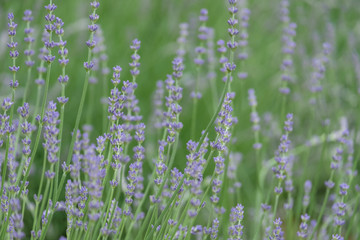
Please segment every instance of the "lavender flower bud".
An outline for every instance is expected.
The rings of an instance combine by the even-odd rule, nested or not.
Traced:
[[[130,47],[131,50],[134,50],[134,52],[132,56],[131,57],[133,61],[129,64],[132,69],[131,68],[130,72],[133,77],[133,81],[140,72],[138,68],[140,67],[140,65],[139,61],[140,57],[137,53],[140,48],[140,46],[141,42],[137,39],[134,39],[131,46]]]
[[[343,184],[340,184],[340,188],[339,193],[340,195],[345,196],[347,195],[347,191],[349,187],[350,186],[345,183],[341,183]]]

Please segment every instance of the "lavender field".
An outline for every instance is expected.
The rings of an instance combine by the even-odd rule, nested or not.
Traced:
[[[353,0],[346,1],[324,0],[315,1],[267,0],[174,1],[164,0],[100,1],[42,0],[0,0],[0,7],[0,188],[0,240],[25,239],[93,240],[116,239],[132,240],[169,239],[264,239],[273,240],[312,239],[351,240],[360,239],[360,179],[358,175],[360,152],[360,24],[360,2]]]

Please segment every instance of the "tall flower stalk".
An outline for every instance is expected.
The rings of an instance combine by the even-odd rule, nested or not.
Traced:
[[[61,67],[61,74],[58,78],[58,80],[61,85],[61,96],[57,98],[60,105],[60,115],[59,138],[59,150],[57,153],[57,158],[60,159],[62,143],[63,127],[64,124],[65,106],[69,98],[65,97],[65,88],[68,82],[69,78],[66,74],[66,67],[70,60],[67,57],[68,53],[68,49],[66,47],[67,42],[63,40],[64,31],[63,28],[64,23],[61,19],[57,17],[55,24],[56,28],[55,32],[58,37],[57,45],[59,48],[58,53],[60,57],[58,61]],[[60,161],[57,161],[56,163],[55,172],[59,172]],[[58,185],[59,174],[56,174],[55,179],[55,186],[59,186]],[[54,196],[58,195],[57,194],[57,188],[55,188]]]
[[[233,110],[231,106],[232,101],[236,95],[233,93],[227,93],[223,106],[216,121],[216,125],[215,130],[217,133],[215,141],[211,142],[211,147],[217,150],[217,156],[213,158],[215,165],[215,178],[212,183],[213,187],[212,188],[212,196],[210,197],[211,201],[214,205],[214,209],[218,216],[221,212],[221,209],[218,208],[217,204],[219,201],[219,195],[221,187],[223,180],[223,175],[225,167],[225,154],[228,150],[227,145],[231,138],[231,129],[233,122],[232,112]]]
[[[91,60],[92,56],[92,50],[95,46],[96,42],[94,40],[94,33],[98,27],[96,23],[100,16],[96,14],[96,10],[97,10],[100,4],[95,0],[89,4],[92,6],[92,12],[89,17],[92,24],[88,26],[89,32],[90,30],[90,35],[89,40],[85,43],[88,47],[88,54],[87,61],[83,63],[86,71],[85,78],[83,86],[83,90],[81,96],[79,107],[77,112],[75,124],[73,132],[76,133],[79,127],[85,100],[89,78],[91,73],[91,69],[93,68],[94,64]],[[65,165],[69,165],[71,158],[75,142],[75,138],[76,134],[73,134],[71,141],[67,159]],[[61,189],[65,183],[66,174],[63,174],[59,184],[57,188]],[[44,239],[50,222],[48,220],[44,228],[44,232],[41,237],[41,239]],[[55,193],[53,197],[53,202],[57,202],[59,195],[59,191],[56,196]],[[56,9],[51,6],[55,6],[50,0],[50,4],[48,8],[49,10]],[[48,77],[50,77],[49,66],[48,67]],[[53,30],[55,30],[56,26],[52,26]],[[51,220],[53,214],[50,214],[50,220]],[[51,41],[51,36],[52,30],[49,37]],[[47,86],[45,88],[47,94]],[[48,14],[51,15],[52,11]],[[56,18],[54,17],[53,21]]]
[[[46,75],[45,86],[44,93],[41,110],[39,119],[43,119],[44,118],[47,100],[48,91],[49,89],[51,69],[52,63],[55,59],[55,56],[52,55],[52,49],[56,46],[52,39],[52,35],[55,28],[54,24],[55,16],[53,13],[57,6],[50,0],[49,4],[44,8],[47,10],[47,14],[45,17],[47,24],[45,25],[45,29],[48,34],[48,39],[44,42],[45,48],[46,46],[47,53],[43,55],[44,62],[47,62]],[[39,121],[38,131],[36,137],[31,157],[29,166],[24,177],[22,184],[20,188],[20,193],[24,189],[25,183],[29,174],[30,169],[35,157],[40,141],[41,134],[43,126],[42,121]]]
[[[13,119],[14,109],[13,105],[15,101],[15,91],[19,84],[16,78],[16,74],[20,67],[16,65],[16,60],[19,55],[19,53],[16,48],[18,44],[14,39],[16,32],[17,25],[14,21],[14,17],[13,13],[9,13],[8,16],[9,23],[8,24],[8,35],[10,39],[9,43],[7,45],[10,50],[9,54],[12,61],[12,65],[8,67],[12,74],[12,79],[9,85],[12,90],[11,94],[11,98],[5,98],[3,102],[4,116],[5,123],[1,123],[5,125],[3,134],[6,138],[6,147],[4,159],[1,165],[2,166],[1,183],[0,193],[5,195],[7,199],[12,200],[15,192],[17,191],[13,188],[10,195],[10,191],[6,191],[5,186],[5,181],[7,172],[8,164],[10,171],[8,175],[10,183],[14,187],[16,180],[16,174],[15,176],[16,165],[14,165],[15,157],[15,147],[13,142],[16,137],[13,133],[15,129],[13,125]],[[0,230],[0,237],[4,238],[9,224],[12,213],[12,208],[10,208],[4,216],[3,221],[4,223]],[[8,118],[6,112],[10,109],[10,113]]]
[[[275,174],[275,175],[278,180],[278,182],[274,190],[275,194],[275,200],[273,214],[273,218],[275,219],[277,213],[277,209],[280,195],[283,191],[282,183],[283,183],[288,173],[287,172],[287,165],[289,161],[289,157],[288,153],[291,141],[289,139],[289,133],[292,132],[293,128],[293,114],[288,113],[290,114],[287,114],[284,129],[285,133],[281,136],[280,143],[279,147],[275,153],[275,161],[277,162],[277,166],[272,169]]]
[[[35,40],[33,37],[34,30],[31,26],[31,22],[33,21],[32,11],[28,10],[25,10],[24,14],[23,19],[26,23],[26,27],[24,30],[25,35],[24,40],[27,46],[25,50],[24,49],[24,54],[26,57],[25,65],[27,66],[27,76],[26,81],[23,98],[22,105],[24,105],[27,100],[29,92],[31,81],[31,77],[32,69],[35,63],[35,62],[32,58],[35,52],[32,48],[34,46],[32,46]],[[21,127],[18,127],[16,135],[16,141],[15,152],[17,151],[17,147],[21,131]],[[20,176],[20,172],[21,172],[24,166],[25,162],[21,160],[20,166],[18,172],[18,176]],[[23,118],[21,118],[18,125],[22,125]],[[30,131],[30,135],[31,137],[31,133]]]
[[[34,30],[31,26],[31,22],[33,21],[32,11],[30,10],[25,10],[23,19],[26,23],[26,27],[24,31],[25,35],[24,42],[26,42],[27,46],[26,50],[24,50],[24,55],[27,56],[25,64],[26,64],[27,68],[27,77],[26,82],[23,99],[23,105],[28,99],[29,89],[31,81],[31,73],[35,62],[32,58],[35,52],[32,48],[35,40],[33,37]]]
[[[75,124],[73,132],[77,132],[78,131],[80,122],[84,105],[86,95],[90,76],[91,76],[92,68],[94,67],[94,63],[92,60],[92,50],[95,46],[96,45],[96,41],[94,41],[94,36],[99,26],[95,23],[99,20],[99,16],[96,12],[100,5],[99,1],[94,0],[94,1],[90,3],[92,10],[91,14],[89,16],[91,25],[87,26],[90,32],[89,40],[85,42],[88,48],[87,60],[83,63],[85,70],[85,76],[79,107],[77,112]],[[73,136],[70,145],[70,149],[68,154],[66,163],[69,164],[74,146],[75,140],[74,134]]]
[[[201,76],[201,69],[205,62],[203,55],[206,53],[205,43],[206,43],[208,36],[208,28],[206,27],[206,23],[208,19],[208,10],[206,9],[201,9],[199,18],[200,24],[198,38],[200,41],[200,45],[196,47],[195,51],[196,53],[196,57],[194,60],[194,62],[196,66],[196,75],[194,91],[191,92],[191,97],[193,100],[193,106],[191,126],[191,138],[194,139],[195,137],[196,124],[197,114],[197,109],[198,101],[202,96],[200,92],[199,91],[199,84]]]

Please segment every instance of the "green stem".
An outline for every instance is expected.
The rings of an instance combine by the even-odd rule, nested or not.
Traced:
[[[75,124],[71,141],[70,146],[68,153],[66,164],[68,165],[70,163],[74,147],[76,136],[76,134],[79,128],[81,118],[85,100],[87,90],[88,86],[88,82],[90,73],[88,72],[86,72],[85,78],[83,86],[83,90],[82,93],[78,110],[76,118]],[[91,56],[91,51],[89,51],[89,55]]]
[[[316,231],[320,225],[320,222],[324,213],[325,209],[328,199],[330,192],[330,188],[327,188],[326,190],[325,197],[323,201],[323,203],[320,212],[316,221],[316,223],[312,232],[309,239],[313,239],[314,235]],[[334,173],[334,170],[332,170],[331,173],[329,180],[330,181],[332,181]]]
[[[39,109],[41,105],[40,106],[41,102],[42,90],[42,85],[38,85],[37,90],[36,96],[37,95],[36,99],[36,103],[34,111],[33,118],[31,122],[31,125],[34,126],[36,121],[36,117],[40,110],[41,112],[41,109]]]
[[[3,167],[2,172],[2,177],[0,194],[3,194],[3,191],[5,182],[7,167],[8,162],[8,158],[10,143],[10,134],[8,134],[6,142],[6,147],[5,160],[3,165],[1,166]],[[16,81],[16,71],[12,71],[12,86],[11,101],[13,105],[9,107],[11,108],[10,111],[9,126],[12,126],[13,116],[14,111],[15,95],[15,90],[14,86]],[[16,65],[16,56],[15,58],[11,57],[12,59],[12,66],[15,67]],[[10,42],[13,43],[14,43],[14,36],[10,36]],[[10,24],[14,23],[13,22],[11,18],[10,20]],[[7,218],[6,222],[8,222],[9,218]]]
[[[273,218],[272,222],[275,220],[278,206],[280,194],[276,194],[274,207],[273,214]],[[278,187],[280,185],[279,183]]]
[[[37,196],[38,200],[37,199],[36,204],[34,216],[33,228],[31,228],[35,231],[37,229],[35,229],[37,221],[38,215],[38,211],[40,200],[39,200],[43,183],[45,172],[46,166],[46,162],[47,152],[46,149],[44,154],[43,161],[43,165],[42,169],[41,178],[38,190]]]
[[[191,139],[194,139],[195,137],[196,126],[197,110],[198,100],[197,96],[198,92],[198,85],[200,77],[200,68],[199,66],[196,68],[197,72],[197,77],[195,83],[195,89],[193,99],[192,117],[191,120]]]
[[[55,204],[53,206],[53,210],[49,216],[48,215],[48,220],[44,228],[43,229],[40,239],[40,240],[44,240],[46,233],[50,223],[53,216]],[[66,177],[66,173],[64,172],[61,179],[59,186],[61,190],[63,185],[64,185]],[[61,191],[58,191],[57,195],[54,194],[54,198],[52,202],[55,203],[56,203],[59,197]]]
[[[85,238],[85,240],[92,239],[90,237],[92,233],[93,229],[94,222],[92,220],[89,225],[89,227],[87,231],[86,232],[84,240]]]
[[[210,78],[210,83],[211,87],[212,97],[211,96],[213,103],[213,109],[215,112],[216,108],[216,107],[218,96],[217,88],[215,78],[211,77],[213,78]]]
[[[23,97],[22,106],[23,106],[27,98],[28,93],[30,84],[31,72],[32,68],[30,66],[27,71],[27,77],[26,84]],[[21,130],[21,126],[23,122],[23,118],[20,118],[18,126],[19,126],[16,133],[16,137],[15,152],[17,152],[18,142],[20,136]],[[23,168],[24,162],[25,161],[21,161],[20,164],[19,170]],[[18,172],[18,175],[22,173],[20,172]]]
[[[137,209],[134,215],[134,219],[137,219],[137,217],[141,210],[142,206],[147,198],[148,195],[151,187],[153,183],[153,181],[150,181],[146,188],[145,193],[144,191],[144,195],[141,201],[137,207]],[[128,229],[128,234],[125,239],[126,240],[130,238],[130,234],[134,224],[135,224],[135,221],[132,221]],[[120,236],[121,238],[121,235]]]
[[[291,209],[287,209],[287,222],[286,220],[288,227],[288,228],[286,232],[287,233],[286,236],[287,234],[287,239],[291,239],[291,236],[293,228],[294,225],[292,220],[293,214],[292,207]],[[291,194],[292,196],[291,192],[288,192],[288,204],[290,208],[291,205]]]
[[[55,168],[56,169],[55,172],[56,173],[55,178],[55,190],[54,195],[57,195],[58,190],[57,185],[58,187],[59,174],[61,150],[63,137],[64,119],[65,108],[65,104],[62,104],[61,107],[60,113],[60,117],[59,136],[59,149],[57,154],[58,160],[56,163]],[[62,84],[62,91],[61,96],[64,97],[65,97],[65,85]]]
[[[36,154],[37,153],[37,149],[39,145],[42,129],[43,125],[42,120],[44,117],[47,99],[48,92],[50,79],[51,67],[51,61],[48,65],[46,78],[45,87],[44,96],[42,104],[41,113],[41,118],[39,122],[39,126],[36,138],[35,144],[32,151],[30,162],[21,185],[19,193],[20,192],[21,193],[25,186],[26,181],[28,176],[33,162]],[[51,36],[50,34],[49,40],[51,41]],[[51,54],[51,50],[49,50],[49,54]]]
[[[226,94],[227,90],[229,87],[231,74],[227,74],[227,79],[224,87],[222,93],[219,104],[216,110],[216,111],[210,120],[199,141],[196,151],[199,151],[201,145],[205,139],[206,135],[207,136],[210,129],[214,123],[220,110],[225,99]],[[185,176],[183,176],[179,184],[178,188],[180,189],[181,186],[184,180]],[[138,236],[140,236],[143,228],[142,227],[138,233]],[[231,60],[232,62],[233,58],[233,54],[234,53],[230,54]],[[148,216],[149,216],[148,214],[144,221],[145,224]],[[151,207],[148,213],[149,214],[152,208]],[[130,233],[127,238],[124,240],[127,240],[130,235]],[[162,218],[160,214],[160,218],[158,220]],[[131,231],[131,228],[129,228],[129,231]],[[165,208],[163,212],[164,214],[165,210]]]
[[[40,206],[40,210],[38,215],[41,216],[42,216],[42,212],[44,211],[45,205],[47,201],[49,192],[50,184],[49,179],[46,184],[45,190],[42,201]],[[36,226],[34,230],[35,230],[36,233],[38,229],[39,230],[40,225],[41,221],[41,217],[38,217],[36,223],[35,221],[35,226]],[[45,234],[46,236],[46,233],[41,233],[41,235]]]
[[[202,200],[201,198],[201,203],[198,207],[197,209],[197,213],[196,217],[193,218],[189,226],[193,226],[198,215],[200,210],[201,210],[201,207],[205,201],[205,199],[211,188],[211,184],[209,184],[203,195]],[[211,178],[210,183],[214,180],[216,175],[215,174],[215,170]],[[209,219],[211,223],[211,216]]]
[[[77,114],[74,128],[69,150],[66,162],[67,166],[70,163],[74,147],[76,136],[76,134],[79,128],[80,122],[82,116],[82,112],[84,107],[85,97],[86,99],[87,90],[91,73],[91,69],[87,69],[86,72],[84,81],[83,86],[83,90],[81,96],[80,102]],[[92,50],[90,47],[88,50],[87,62],[89,63],[91,61],[92,57]],[[91,31],[89,40],[92,42],[94,37],[94,32],[92,32]],[[96,8],[94,8],[91,14],[95,14],[96,10]]]
[[[261,233],[263,220],[265,215],[264,210],[261,215],[259,223],[257,225],[257,232],[256,230],[254,238],[255,240],[257,239],[261,239],[262,238],[262,234]],[[259,238],[259,234],[260,234],[260,238]]]
[[[172,196],[169,201],[167,205],[163,211],[160,215],[155,224],[154,225],[154,226],[158,226],[161,223],[164,216],[167,212],[177,196],[180,189],[185,179],[185,174],[181,179],[178,185],[178,186],[172,195]],[[147,237],[146,240],[150,240],[150,239],[152,235],[155,230],[156,227],[154,227],[150,232]]]
[[[90,125],[92,124],[93,107],[95,105],[94,100],[95,100],[94,89],[94,83],[91,83],[89,89],[88,100],[88,108],[86,112],[87,112],[86,123]]]
[[[186,223],[187,221],[188,214],[187,213],[190,206],[190,201],[188,201],[187,204],[186,204],[184,209],[182,209],[182,213],[176,225],[173,229],[172,231],[171,238],[169,239],[173,239],[175,235],[177,230],[178,230],[180,224],[182,223]],[[179,238],[180,240],[182,237],[182,231]],[[190,232],[191,225],[190,227],[189,225],[189,231],[187,232]]]
[[[116,188],[112,187],[110,195],[107,198],[105,204],[106,207],[107,205],[106,211],[105,218],[102,222],[101,228],[103,228],[105,225],[107,221],[106,220],[108,217],[111,206],[111,202],[115,189]],[[113,180],[115,180],[117,175],[117,170],[119,169],[116,169],[114,174],[113,176]],[[99,234],[98,239],[99,240],[101,236],[101,234]],[[119,186],[121,190],[121,183],[120,182]]]
[[[358,194],[356,198],[355,205],[356,203],[358,204],[354,207],[354,211],[349,222],[349,226],[348,227],[345,235],[345,239],[349,239],[350,234],[354,224],[356,216],[357,215],[360,204],[360,194]]]

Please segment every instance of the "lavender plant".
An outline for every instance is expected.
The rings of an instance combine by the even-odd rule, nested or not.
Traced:
[[[50,0],[40,9],[23,9],[14,2],[1,4],[7,12],[7,25],[0,25],[0,59],[9,70],[0,68],[1,87],[0,132],[0,239],[82,239],[86,240],[131,239],[360,239],[359,214],[359,114],[358,70],[349,66],[358,67],[356,43],[341,45],[324,30],[326,25],[318,16],[328,14],[326,21],[340,33],[346,24],[336,25],[332,15],[313,2],[313,18],[298,14],[307,9],[300,3],[285,0],[260,6],[245,0],[233,0],[193,3],[171,1],[166,3],[142,1],[139,6],[136,1],[129,3],[90,0],[82,5],[88,16],[71,2]],[[148,25],[160,21],[154,16],[160,16],[162,25],[156,27]],[[280,19],[270,17],[280,9]],[[116,21],[130,16],[134,21]],[[180,32],[172,29],[180,22]],[[3,54],[7,46],[10,56]],[[171,10],[162,13],[163,6]],[[186,12],[182,6],[191,6]],[[198,21],[192,19],[199,13]],[[113,71],[109,77],[110,65]]]

